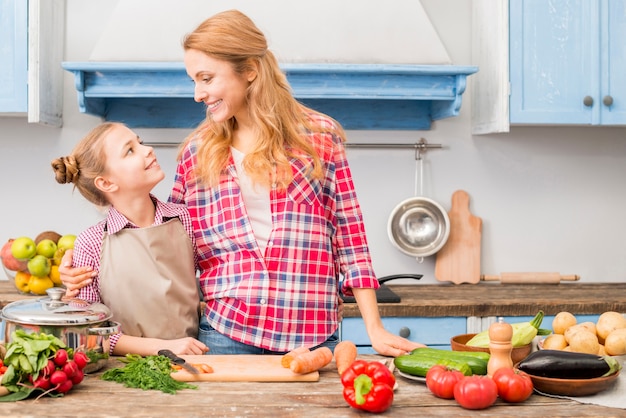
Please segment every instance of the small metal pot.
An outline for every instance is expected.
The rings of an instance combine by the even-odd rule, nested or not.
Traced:
[[[423,258],[436,253],[446,244],[450,230],[450,222],[448,214],[436,201],[423,197],[413,197],[399,203],[392,211],[388,224],[388,235],[393,245],[405,254],[415,257],[421,262]]]
[[[89,303],[79,299],[61,300],[66,290],[59,288],[48,289],[48,297],[16,301],[8,304],[2,310],[1,316],[5,324],[5,334],[4,339],[9,344],[12,340],[12,334],[19,329],[29,332],[42,332],[56,336],[70,348],[76,351],[84,351],[90,359],[89,364],[85,367],[84,372],[89,373],[99,370],[104,366],[108,357],[107,342],[110,335],[120,332],[120,324],[109,320],[113,318],[110,309],[101,303]]]

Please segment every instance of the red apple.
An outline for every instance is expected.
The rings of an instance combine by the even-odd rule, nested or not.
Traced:
[[[15,271],[23,271],[27,270],[27,260],[18,260],[12,255],[11,248],[12,242],[15,240],[11,237],[3,246],[1,250],[0,255],[3,264],[8,270]]]

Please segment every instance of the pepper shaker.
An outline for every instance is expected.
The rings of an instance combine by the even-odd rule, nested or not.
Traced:
[[[503,368],[513,368],[512,357],[511,359],[512,346],[511,339],[512,341],[513,330],[511,325],[507,323],[500,317],[497,322],[493,323],[489,328],[489,344],[490,358],[488,362],[487,374],[492,377],[496,370]]]

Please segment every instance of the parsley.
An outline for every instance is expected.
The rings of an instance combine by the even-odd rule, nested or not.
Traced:
[[[163,356],[148,356],[144,357],[133,354],[127,354],[125,358],[120,361],[127,363],[123,368],[116,368],[105,371],[102,376],[103,380],[123,383],[126,387],[139,388],[145,390],[160,390],[165,393],[175,394],[178,390],[187,389],[197,389],[197,386],[184,382],[177,381],[171,377],[170,373],[172,372],[170,360]]]

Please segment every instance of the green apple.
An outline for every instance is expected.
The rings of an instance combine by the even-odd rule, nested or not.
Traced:
[[[36,246],[37,254],[42,255],[48,258],[52,258],[57,250],[57,244],[53,240],[49,239],[42,239]]]
[[[60,249],[68,250],[66,249],[73,249],[74,245],[74,242],[76,238],[76,235],[71,234],[67,234],[58,239],[57,246]]]
[[[33,239],[26,237],[19,237],[14,240],[11,246],[11,252],[14,257],[19,260],[27,260],[31,258],[36,255],[36,245]]]
[[[28,261],[28,270],[32,276],[40,277],[44,277],[49,275],[51,268],[51,263],[50,259],[42,255],[38,254]]]

